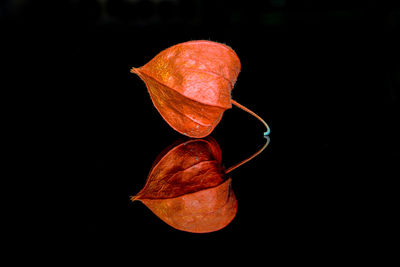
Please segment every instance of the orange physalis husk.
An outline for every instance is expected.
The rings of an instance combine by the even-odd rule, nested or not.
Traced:
[[[161,115],[172,128],[181,133],[191,137],[200,138],[209,135],[220,121],[224,111],[231,108],[233,104],[248,112],[249,110],[231,99],[231,93],[241,68],[241,64],[237,55],[229,46],[215,42],[202,40],[180,43],[162,51],[143,67],[131,69],[131,72],[136,74],[145,82],[153,103]],[[262,119],[250,111],[254,115],[264,123],[268,130],[265,135],[269,134],[269,128]]]
[[[231,178],[227,177],[221,165],[221,151],[216,141],[210,137],[206,139],[194,139],[181,142],[166,149],[158,156],[150,172],[145,186],[132,200],[139,200],[161,219],[174,228],[184,231],[196,233],[203,233],[217,231],[228,225],[236,215],[237,203],[235,195],[231,188]]]

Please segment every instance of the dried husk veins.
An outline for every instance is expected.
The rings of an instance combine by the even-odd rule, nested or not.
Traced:
[[[231,100],[231,91],[235,83],[241,68],[240,61],[235,52],[229,47],[223,44],[209,41],[190,41],[173,46],[161,52],[143,67],[130,70],[137,75],[145,82],[154,105],[169,125],[179,132],[191,137],[200,138],[209,135],[221,119],[224,111],[232,107]]]
[[[218,230],[226,226],[235,217],[237,208],[236,198],[231,188],[231,179],[226,177],[221,166],[221,152],[218,145],[214,139],[209,138],[206,140],[193,140],[181,143],[166,152],[161,153],[162,156],[157,159],[150,173],[145,186],[132,200],[140,200],[159,217],[168,224],[173,227],[180,230],[199,233],[209,232]]]
[[[231,179],[228,179],[222,184],[218,186],[175,198],[167,199],[137,199],[142,202],[156,215],[166,223],[172,227],[179,230],[196,233],[206,233],[220,230],[228,225],[232,221],[236,214],[237,210],[237,203],[236,198],[231,188]]]

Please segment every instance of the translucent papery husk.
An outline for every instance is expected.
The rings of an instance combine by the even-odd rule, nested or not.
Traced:
[[[237,207],[237,201],[231,187],[231,179],[226,176],[221,165],[221,151],[215,140],[210,138],[182,142],[160,154],[151,170],[145,186],[132,200],[139,200],[161,219],[171,226],[179,230],[197,233],[205,233],[220,230],[230,223],[236,215]]]
[[[241,68],[240,60],[234,51],[226,45],[210,41],[201,40],[187,42],[175,45],[161,52],[149,62],[141,68],[134,68],[130,71],[136,74],[145,82],[153,103],[161,115],[170,126],[180,133],[191,137],[200,138],[209,135],[220,121],[225,110],[232,107],[231,98],[231,93]]]

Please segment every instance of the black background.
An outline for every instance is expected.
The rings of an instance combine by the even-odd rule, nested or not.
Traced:
[[[2,1],[1,8],[2,49],[6,68],[2,86],[12,95],[4,100],[12,105],[4,115],[11,118],[14,152],[19,161],[13,175],[18,182],[17,192],[24,202],[13,211],[24,218],[18,222],[25,241],[16,244],[35,247],[40,239],[61,255],[56,259],[61,262],[84,254],[90,259],[127,259],[134,263],[148,251],[147,262],[160,258],[173,262],[187,254],[195,261],[218,255],[225,259],[247,258],[248,263],[322,258],[326,261],[332,261],[343,255],[354,255],[361,244],[368,244],[386,229],[373,226],[387,219],[386,207],[395,198],[390,189],[394,174],[398,116],[394,115],[398,104],[399,68],[399,5],[381,1],[283,1],[130,1],[126,0],[72,1]],[[233,99],[258,113],[271,127],[271,143],[261,155],[231,173],[233,189],[238,199],[238,215],[226,228],[210,234],[192,234],[175,230],[160,220],[140,202],[131,203],[129,198],[142,188],[154,159],[166,147],[182,136],[165,123],[152,104],[144,83],[128,70],[143,65],[164,49],[177,43],[197,39],[217,41],[231,46],[241,59],[242,69],[232,94]],[[212,135],[221,146],[224,166],[229,167],[255,152],[264,144],[262,125],[248,114],[234,107],[226,112]],[[46,258],[53,254],[44,249],[35,256]]]

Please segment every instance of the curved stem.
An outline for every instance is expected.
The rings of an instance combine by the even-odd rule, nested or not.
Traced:
[[[263,147],[260,149],[255,153],[249,157],[242,161],[229,168],[225,171],[226,174],[237,168],[247,162],[254,158],[258,155],[267,147],[270,142],[270,138],[269,136],[265,136],[265,137],[267,140]]]
[[[263,123],[267,130],[268,131],[264,132],[264,136],[268,136],[270,133],[270,129],[268,125],[262,118],[252,111],[235,101],[236,100],[231,99],[232,104],[233,104],[243,110],[247,112],[258,119],[260,121]]]

